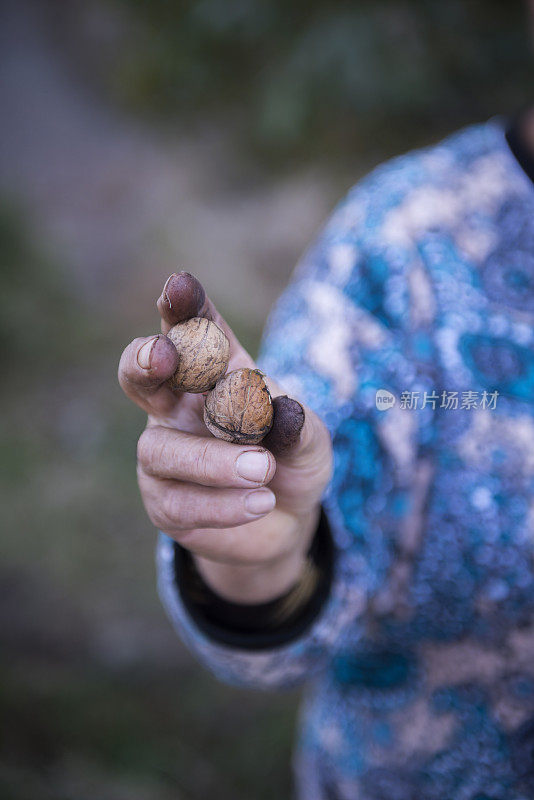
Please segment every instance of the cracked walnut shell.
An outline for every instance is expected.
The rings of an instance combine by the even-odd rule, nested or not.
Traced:
[[[247,368],[242,368],[229,373],[224,377],[218,380],[213,390],[206,397],[204,411],[204,421],[209,431],[216,437],[224,440],[241,444],[255,444],[261,441],[271,428],[273,421],[273,407],[270,393],[260,371]]]

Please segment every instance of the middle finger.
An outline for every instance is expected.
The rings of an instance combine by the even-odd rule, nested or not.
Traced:
[[[175,429],[156,425],[147,428],[140,437],[138,445],[138,462],[141,469],[145,474],[160,478],[189,482],[214,487],[235,488],[267,484],[274,478],[276,463],[274,456],[264,448],[243,447],[211,437],[198,436]]]

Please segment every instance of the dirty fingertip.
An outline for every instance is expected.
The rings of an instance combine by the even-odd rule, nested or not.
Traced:
[[[204,305],[206,298],[204,289],[196,277],[185,271],[181,271],[170,275],[166,282],[157,304],[160,313],[167,322],[175,324],[199,315],[200,311]]]
[[[305,419],[305,413],[303,407],[295,400],[286,396],[278,396],[273,399],[273,409],[274,413],[273,424],[269,433],[262,441],[262,445],[266,447],[275,455],[282,455],[288,452],[298,443]]]

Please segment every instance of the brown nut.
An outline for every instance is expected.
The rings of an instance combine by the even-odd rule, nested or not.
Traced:
[[[179,354],[179,360],[177,369],[172,377],[167,381],[172,390],[194,393],[200,393],[208,391],[225,372],[228,366],[230,351],[229,341],[221,329],[212,321],[199,317],[195,317],[184,322],[179,323],[169,330],[167,336],[174,344]]]
[[[209,431],[216,437],[224,440],[241,444],[255,444],[261,441],[271,428],[273,420],[273,409],[271,396],[260,371],[247,368],[243,368],[231,372],[217,381],[216,386],[206,397],[204,411],[204,421]]]

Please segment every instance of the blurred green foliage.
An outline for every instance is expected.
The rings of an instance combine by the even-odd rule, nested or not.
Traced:
[[[479,117],[512,111],[529,99],[533,76],[526,13],[523,3],[488,0],[385,0],[381,2],[328,2],[324,0],[181,0],[113,0],[126,5],[140,23],[138,33],[122,51],[115,86],[136,108],[155,111],[203,114],[216,107],[239,112],[242,131],[247,141],[268,152],[293,153],[308,149],[335,157],[338,152],[353,152],[361,136],[383,144],[406,129],[413,145],[413,130],[420,123],[428,131],[442,129],[445,118],[452,126]]]
[[[50,664],[36,657],[18,660],[15,665],[0,672],[0,708],[3,720],[0,761],[0,796],[12,800],[191,800],[214,798],[218,800],[269,800],[273,797],[284,799],[290,796],[289,752],[294,734],[294,696],[270,696],[267,708],[266,698],[250,692],[237,691],[218,685],[193,669],[123,670],[113,673],[78,664]]]
[[[21,215],[11,204],[4,200],[0,205],[0,250],[2,257],[2,269],[0,278],[1,300],[0,327],[0,364],[3,370],[9,369],[20,372],[22,358],[29,378],[34,370],[43,373],[50,365],[50,361],[67,354],[62,344],[62,334],[69,315],[69,305],[66,301],[67,295],[61,287],[60,275],[54,269],[51,262],[36,252],[26,238]]]
[[[23,380],[28,388],[37,384],[44,379],[49,379],[54,366],[60,361],[63,369],[77,364],[82,353],[90,353],[92,347],[102,346],[107,331],[99,325],[94,325],[89,313],[75,294],[71,276],[60,268],[52,256],[28,235],[28,226],[24,219],[24,212],[9,200],[0,197],[0,256],[3,262],[0,274],[0,362],[4,377],[12,381]]]
[[[0,504],[3,510],[0,543],[0,619],[5,657],[0,673],[0,797],[12,800],[129,800],[265,800],[290,796],[290,758],[297,701],[296,693],[262,695],[221,685],[186,654],[164,615],[155,591],[154,532],[142,509],[135,478],[135,442],[145,419],[141,411],[124,399],[116,380],[117,361],[127,322],[109,314],[107,304],[88,304],[79,283],[38,241],[18,207],[0,199],[0,354],[3,383],[0,425]]]

